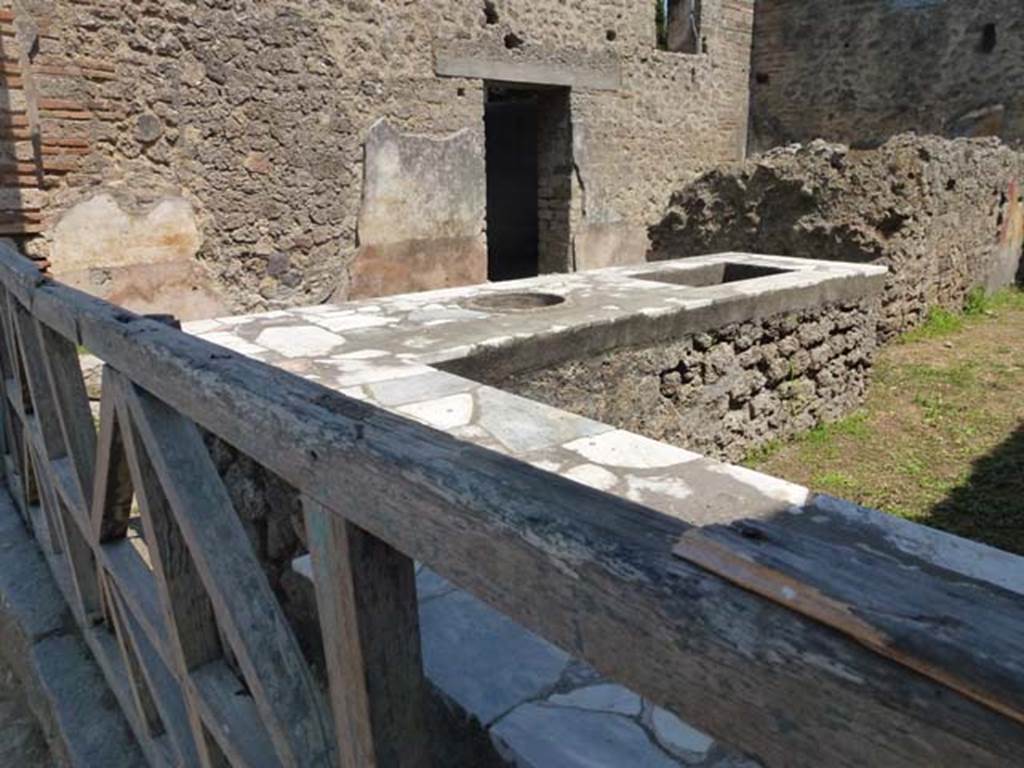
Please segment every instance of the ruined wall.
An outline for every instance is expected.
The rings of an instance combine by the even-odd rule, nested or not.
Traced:
[[[751,87],[751,148],[756,151],[795,141],[803,142],[819,138],[861,146],[873,146],[898,133],[912,130],[951,137],[997,135],[1016,144],[1024,140],[1024,5],[1017,0],[977,0],[973,3],[938,0],[762,0],[758,1]]]
[[[479,280],[487,251],[482,210],[484,74],[443,77],[442,60],[476,64],[570,78],[576,220],[571,254],[579,266],[599,266],[621,257],[640,260],[646,247],[645,226],[654,221],[669,190],[712,164],[741,157],[745,143],[752,5],[748,0],[706,0],[701,16],[707,54],[689,55],[656,51],[653,7],[628,0],[568,4],[554,0],[448,0],[426,3],[257,0],[140,0],[9,0],[12,36],[4,37],[8,89],[17,81],[27,84],[23,135],[43,137],[51,172],[32,180],[33,202],[15,201],[12,211],[37,223],[21,234],[43,234],[28,250],[50,259],[54,273],[114,300],[146,296],[149,304],[188,316],[196,290],[210,307],[243,311]],[[388,179],[427,187],[432,180],[464,196],[444,203],[458,214],[439,223],[429,197],[411,211],[389,193]],[[61,264],[84,241],[106,242],[102,253],[123,250],[124,233],[149,241],[130,263],[99,253],[73,274]],[[152,228],[146,219],[163,204],[181,215],[172,232]],[[181,286],[175,307],[161,307],[160,289],[171,282]],[[367,143],[372,130],[383,119],[393,140]],[[91,213],[99,195],[120,228]],[[368,205],[378,221],[395,221],[395,233],[366,223]],[[56,238],[57,223],[72,209],[77,213]],[[426,162],[425,155],[448,163],[439,168]]]
[[[820,423],[838,419],[862,403],[876,347],[877,298],[783,314],[739,324],[733,324],[668,343],[645,347],[619,349],[593,358],[569,361],[547,369],[517,374],[494,384],[513,393],[719,459],[738,462],[752,449],[778,439],[801,433]]]
[[[857,150],[822,142],[777,149],[745,162],[716,169],[675,193],[663,222],[652,230],[652,258],[661,259],[734,250],[828,260],[881,263],[890,268],[879,327],[880,338],[887,339],[918,324],[932,306],[960,309],[968,292],[977,285],[992,289],[1013,283],[1021,264],[1024,229],[1021,183],[1024,178],[1024,156],[992,139],[946,139],[908,136],[895,137],[877,150]]]

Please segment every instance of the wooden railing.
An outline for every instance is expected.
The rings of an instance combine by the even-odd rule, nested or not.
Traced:
[[[840,541],[777,541],[770,522],[707,531],[476,447],[44,279],[14,252],[0,246],[4,450],[8,489],[47,555],[81,629],[152,765],[422,766],[429,763],[413,564],[414,557],[597,669],[769,765],[1012,765],[1024,752],[1024,616],[1018,594],[864,544],[843,554]],[[217,435],[293,485],[302,495],[329,680],[326,694],[315,681],[260,567],[199,430]],[[77,359],[82,346],[105,361],[98,430],[94,423]],[[135,520],[141,521],[143,546],[136,541]]]

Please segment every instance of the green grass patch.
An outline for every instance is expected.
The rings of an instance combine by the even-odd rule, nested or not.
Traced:
[[[842,496],[853,490],[855,490],[858,484],[856,480],[844,471],[833,470],[815,476],[813,482],[814,486],[836,496]]]
[[[1024,391],[1024,291],[1009,290],[986,296],[976,291],[969,296],[963,313],[933,312],[925,325],[903,338],[904,343],[881,349],[865,407],[844,419],[817,427],[786,442],[774,442],[752,453],[745,463],[753,468],[875,508],[1024,555]],[[958,334],[953,342],[942,337]]]
[[[990,304],[994,297],[988,296],[983,288],[977,287],[969,292],[966,298],[964,306],[963,313],[968,316],[977,316],[983,314],[990,309]]]
[[[964,326],[964,317],[962,313],[957,313],[941,308],[933,308],[928,314],[924,322],[916,328],[904,334],[900,340],[904,343],[910,343],[949,336],[962,330]]]
[[[871,433],[870,414],[864,410],[860,410],[844,418],[831,423],[820,426],[815,430],[824,433],[824,440],[840,436],[845,436],[855,438],[867,438]]]
[[[967,295],[962,311],[958,312],[936,307],[929,310],[924,322],[916,328],[904,334],[900,339],[903,344],[946,337],[963,331],[969,320],[990,316],[1003,311],[1013,311],[1024,310],[1024,290],[1017,288],[1007,288],[988,294],[981,288],[975,288]]]
[[[965,304],[964,313],[969,316],[975,316],[996,313],[1000,311],[1017,311],[1024,310],[1024,288],[1007,288],[988,294],[981,289],[975,289],[969,294]]]
[[[900,378],[904,384],[916,387],[949,387],[955,389],[966,389],[977,384],[979,365],[975,360],[953,365],[915,364],[909,364],[904,367]]]
[[[800,445],[813,452],[834,453],[836,438],[843,437],[854,439],[867,439],[871,433],[870,415],[865,411],[857,411],[849,416],[834,422],[821,424],[790,441],[774,440],[754,449],[747,454],[742,463],[752,467],[761,467],[789,445]]]
[[[820,448],[831,444],[841,437],[860,439],[868,437],[872,431],[867,411],[857,411],[849,416],[833,422],[818,425],[804,434],[796,438],[797,441],[812,447]]]
[[[913,401],[922,411],[922,415],[926,424],[933,427],[938,425],[947,418],[955,414],[955,410],[940,394],[939,396],[922,393],[914,395]]]
[[[783,449],[786,443],[780,440],[773,440],[753,449],[747,454],[742,463],[748,466],[759,466],[770,459]]]

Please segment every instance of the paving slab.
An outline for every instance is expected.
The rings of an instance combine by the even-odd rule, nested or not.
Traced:
[[[72,620],[63,597],[37,543],[25,527],[6,489],[0,487],[0,657],[13,671],[23,696],[47,741],[52,764],[77,768],[135,768],[146,763],[113,694]],[[10,734],[11,738],[29,739],[31,734],[22,729]],[[23,712],[10,717],[21,719]]]

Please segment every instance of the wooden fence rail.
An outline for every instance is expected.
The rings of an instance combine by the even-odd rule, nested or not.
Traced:
[[[0,360],[4,392],[2,436],[8,489],[44,549],[85,637],[152,765],[419,766],[428,764],[413,557],[606,674],[769,765],[1012,765],[1024,752],[1024,608],[1019,594],[887,552],[858,562],[830,561],[827,542],[777,542],[769,533],[737,540],[582,486],[427,428],[44,279],[13,251],[0,247]],[[199,430],[214,433],[296,487],[302,496],[330,685],[325,694],[317,683],[268,584]],[[78,363],[81,345],[105,361],[98,429],[94,424]]]

